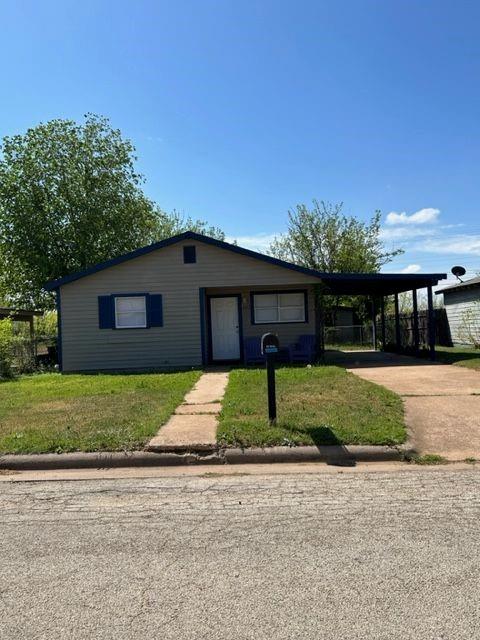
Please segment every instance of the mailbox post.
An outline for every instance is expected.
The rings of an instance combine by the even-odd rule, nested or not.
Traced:
[[[262,354],[265,355],[266,361],[267,376],[268,398],[268,405],[269,423],[274,424],[277,416],[276,409],[276,399],[275,376],[275,360],[279,350],[279,341],[278,336],[272,333],[267,333],[262,336],[261,345]]]

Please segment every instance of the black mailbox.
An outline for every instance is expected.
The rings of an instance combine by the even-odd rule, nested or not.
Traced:
[[[266,360],[267,379],[268,399],[268,406],[269,420],[272,425],[276,422],[276,400],[275,377],[275,364],[276,356],[279,351],[279,341],[278,336],[272,333],[265,333],[261,339],[261,351]]]
[[[279,350],[279,340],[277,335],[272,333],[267,333],[262,336],[261,341],[261,349],[262,355],[277,354]]]

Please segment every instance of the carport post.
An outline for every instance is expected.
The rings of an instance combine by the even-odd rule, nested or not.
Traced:
[[[37,351],[35,338],[34,321],[34,316],[32,315],[29,319],[30,339],[32,356],[35,359],[37,355]]]
[[[372,314],[373,318],[372,327],[372,331],[373,345],[375,352],[377,349],[377,341],[376,320],[376,306],[375,299],[376,298],[372,297]]]
[[[412,292],[413,310],[413,343],[415,354],[418,355],[419,351],[419,332],[418,311],[418,307],[417,290],[413,288]]]
[[[401,339],[400,324],[399,301],[399,297],[398,293],[395,293],[395,336],[397,352],[400,352],[401,348]]]
[[[432,361],[435,360],[435,335],[436,331],[435,324],[435,311],[433,305],[433,300],[432,287],[431,285],[427,287],[428,307],[428,336],[429,344],[430,358]]]
[[[386,349],[386,334],[385,313],[385,299],[383,295],[381,298],[381,323],[382,343],[382,347],[385,352]]]

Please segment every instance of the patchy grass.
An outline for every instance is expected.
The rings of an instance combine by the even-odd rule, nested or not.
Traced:
[[[168,418],[201,374],[196,371],[176,373],[115,375],[117,374],[79,375],[44,374],[20,377],[18,380],[0,382],[0,453],[42,453],[47,452],[132,450],[143,446],[146,442]]]
[[[278,416],[277,425],[269,425],[267,417],[267,403],[266,372],[261,369],[232,370],[224,399],[217,439],[220,444],[231,446],[315,445],[328,444],[396,444],[404,442],[406,438],[401,399],[394,393],[382,387],[361,379],[342,368],[333,366],[318,366],[297,368],[282,367],[277,370],[277,396]]]
[[[413,455],[408,458],[408,462],[413,463],[419,465],[440,465],[447,464],[448,460],[442,456],[437,454],[425,454],[423,455]]]
[[[358,351],[373,350],[373,344],[367,342],[363,344],[355,343],[348,343],[344,343],[338,344],[333,343],[325,344],[325,351]]]
[[[437,360],[448,364],[452,364],[478,370],[480,370],[480,350],[467,347],[450,347],[436,346]]]

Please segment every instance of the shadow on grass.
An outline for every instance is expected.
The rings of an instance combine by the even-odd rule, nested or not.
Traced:
[[[432,362],[423,357],[420,353],[418,358],[413,355],[407,355],[384,351],[346,351],[334,350],[332,351],[325,351],[322,364],[328,365],[339,366],[348,369],[378,367],[408,366],[431,365]]]
[[[437,361],[449,364],[453,364],[464,361],[475,360],[480,360],[480,350],[470,351],[445,351],[437,350]]]
[[[66,377],[71,375],[76,376],[80,375],[88,377],[103,376],[117,376],[121,377],[132,376],[160,374],[165,375],[183,373],[194,371],[203,371],[203,367],[192,367],[176,368],[153,368],[135,369],[95,370],[89,371],[91,370],[72,371],[62,372],[62,375]],[[56,372],[47,372],[50,373],[58,373]]]

